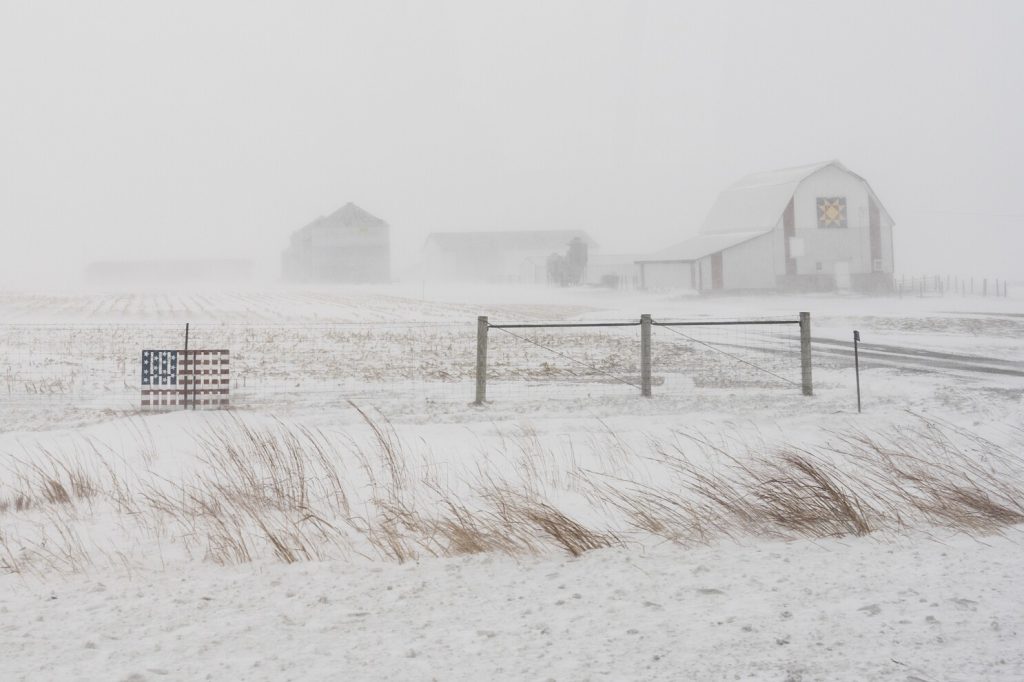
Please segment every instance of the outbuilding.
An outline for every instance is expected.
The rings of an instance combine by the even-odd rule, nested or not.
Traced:
[[[836,161],[749,175],[723,191],[712,208],[696,236],[638,260],[642,288],[651,289],[689,288],[704,291],[785,290],[806,291],[850,290],[866,292],[888,291],[891,287],[893,270],[892,219],[866,180]]]
[[[373,283],[390,281],[390,254],[389,227],[387,223],[350,202],[326,217],[322,216],[292,234],[290,244],[282,255],[282,267],[284,278],[290,281],[317,282]]]
[[[425,277],[433,281],[470,281],[496,283],[542,284],[559,279],[552,271],[553,257],[572,259],[570,255],[583,251],[581,269],[578,274],[581,282],[585,277],[587,254],[597,245],[583,230],[523,230],[518,231],[460,232],[439,232],[428,235],[424,247]]]

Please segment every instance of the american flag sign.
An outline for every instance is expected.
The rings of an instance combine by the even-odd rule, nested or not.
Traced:
[[[141,364],[141,407],[146,410],[158,410],[190,408],[221,408],[229,406],[230,380],[230,354],[227,349],[215,350],[143,350]]]

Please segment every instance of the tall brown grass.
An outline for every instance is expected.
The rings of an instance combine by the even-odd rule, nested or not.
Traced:
[[[103,444],[87,440],[79,453],[59,454],[41,449],[9,460],[0,483],[0,513],[9,519],[0,529],[0,572],[88,570],[100,557],[115,557],[127,564],[123,547],[89,542],[89,525],[97,515],[112,514],[140,548],[155,538],[182,546],[190,556],[223,565],[272,558],[287,563],[356,556],[396,562],[494,552],[517,555],[557,552],[576,557],[597,549],[642,544],[653,537],[688,546],[744,537],[824,538],[938,527],[973,534],[991,534],[1024,521],[1024,431],[1011,429],[999,444],[951,424],[920,418],[898,428],[875,431],[852,429],[829,434],[825,445],[805,447],[709,438],[701,434],[649,439],[642,445],[631,445],[610,429],[593,434],[581,452],[574,446],[552,449],[528,426],[505,435],[473,465],[462,465],[450,481],[430,448],[412,453],[387,419],[359,408],[369,438],[323,432],[280,422],[256,424],[230,415],[194,438],[201,457],[192,473],[168,481],[148,468],[160,455],[147,449],[140,469]]]

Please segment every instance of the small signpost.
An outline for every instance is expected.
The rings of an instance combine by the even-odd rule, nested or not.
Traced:
[[[859,374],[859,359],[858,344],[860,340],[860,334],[858,330],[854,330],[853,334],[856,380],[858,413],[861,413],[861,396]]]
[[[227,408],[230,403],[230,352],[226,349],[189,349],[189,325],[186,323],[184,350],[158,349],[147,349],[142,351],[141,366],[141,409],[146,410],[195,409]]]
[[[230,352],[226,349],[191,349],[186,353],[182,350],[157,350],[147,349],[142,351],[141,406],[143,410],[196,409],[215,409],[228,407],[230,403]]]

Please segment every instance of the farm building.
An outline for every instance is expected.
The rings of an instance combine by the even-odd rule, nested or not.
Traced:
[[[586,273],[586,284],[594,286],[598,286],[615,289],[639,289],[639,267],[636,262],[642,256],[638,254],[592,254],[589,258]]]
[[[646,289],[687,288],[705,291],[780,290],[825,291],[829,290],[882,291],[891,288],[893,267],[892,231],[893,221],[865,179],[853,173],[836,160],[818,164],[749,175],[728,188],[719,196],[696,236],[637,261],[642,285]]]
[[[425,277],[434,281],[474,281],[496,283],[517,283],[540,284],[550,282],[549,272],[553,254],[566,258],[570,253],[570,245],[583,246],[584,265],[587,252],[597,245],[583,230],[538,230],[533,231],[474,232],[455,232],[433,233],[427,237],[424,248]]]
[[[390,282],[390,257],[389,224],[350,202],[328,216],[320,217],[292,234],[290,244],[281,257],[284,279],[292,281],[364,283]]]

